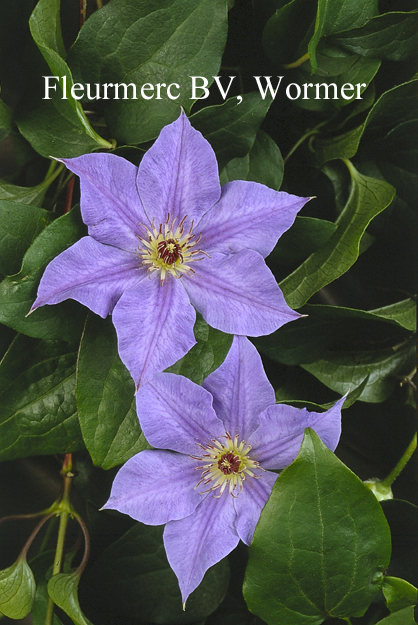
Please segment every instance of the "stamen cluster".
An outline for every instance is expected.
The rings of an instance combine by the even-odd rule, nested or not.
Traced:
[[[196,240],[193,231],[193,221],[188,232],[184,233],[184,223],[186,216],[175,227],[176,217],[170,223],[170,215],[168,215],[166,222],[157,229],[153,221],[151,230],[144,226],[147,231],[148,239],[138,237],[142,244],[138,249],[138,254],[142,260],[142,264],[148,266],[148,273],[159,271],[161,278],[161,284],[169,273],[178,279],[183,274],[191,275],[195,272],[189,265],[190,262],[202,259],[202,254],[208,256],[204,251],[191,249],[201,240],[201,234]]]
[[[244,441],[239,442],[239,434],[232,438],[227,431],[224,437],[225,444],[215,439],[211,440],[212,444],[205,446],[198,444],[206,453],[201,456],[190,456],[206,464],[196,467],[196,470],[203,470],[201,478],[194,488],[196,489],[201,484],[208,485],[213,482],[212,486],[198,494],[204,494],[220,488],[220,493],[214,497],[219,499],[228,485],[230,494],[235,498],[241,493],[246,475],[257,479],[261,476],[253,474],[253,469],[258,469],[264,471],[259,465],[257,461],[252,460],[248,455],[252,447]],[[234,495],[234,491],[238,488],[238,493]]]

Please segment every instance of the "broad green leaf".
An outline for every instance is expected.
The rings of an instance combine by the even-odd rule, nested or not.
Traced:
[[[291,0],[273,14],[267,23],[263,32],[262,39],[263,47],[267,55],[275,64],[280,65],[289,64],[296,61],[299,48],[309,30],[313,27],[316,11],[316,3],[306,0]],[[302,54],[307,50],[305,49]]]
[[[6,460],[37,455],[47,455],[70,452],[83,448],[75,402],[75,375],[76,347],[60,341],[40,341],[18,334],[0,363],[0,460]]]
[[[320,165],[335,158],[350,158],[357,153],[363,134],[369,141],[368,150],[373,149],[373,143],[377,137],[380,141],[376,147],[378,154],[383,157],[384,162],[392,155],[385,150],[390,150],[390,144],[385,146],[380,143],[391,133],[395,133],[398,126],[408,122],[413,122],[417,120],[416,107],[416,95],[418,80],[414,79],[390,89],[382,94],[372,108],[363,124],[343,134],[315,141],[313,145]],[[410,131],[406,138],[411,138]]]
[[[213,371],[219,367],[225,359],[232,343],[233,335],[223,333],[209,326],[203,319],[198,313],[194,329],[195,336],[197,343],[185,356],[176,363],[167,369],[168,372],[179,374],[187,377],[197,384],[202,384],[203,380]]]
[[[90,621],[85,617],[81,610],[78,599],[78,586],[80,579],[80,575],[76,572],[71,574],[60,573],[51,577],[47,585],[48,595],[54,602],[58,606],[70,617],[75,625],[92,625]]]
[[[378,14],[377,0],[366,0],[362,2],[347,2],[347,0],[318,0],[318,4],[314,34],[309,43],[308,48],[313,74],[317,69],[316,55],[316,51],[318,44],[323,37],[351,30],[360,27],[366,23],[369,19]]]
[[[268,258],[269,265],[275,264],[282,265],[294,264],[305,259],[311,254],[324,246],[331,236],[338,229],[336,224],[325,220],[309,217],[303,217],[297,216],[293,226],[281,236],[276,246]]]
[[[18,202],[22,202],[29,205],[39,206],[41,205],[49,185],[45,185],[44,183],[31,187],[23,187],[11,184],[8,183],[0,179],[0,200],[9,200]]]
[[[7,275],[11,275],[15,273],[19,270],[24,253],[36,237],[53,219],[54,215],[47,211],[20,203],[4,200],[0,200],[0,273]]]
[[[391,612],[395,612],[409,606],[417,605],[417,588],[405,580],[395,577],[386,576],[383,583],[382,590],[386,600],[387,606]]]
[[[125,622],[157,623],[161,625],[184,625],[194,623],[203,619],[215,610],[221,602],[227,590],[229,578],[229,569],[227,560],[223,560],[208,570],[201,584],[189,597],[184,612],[177,578],[168,563],[163,544],[163,526],[147,526],[137,522],[132,528],[103,552],[93,565],[82,577],[81,584],[85,584],[91,601],[94,606],[99,596],[101,604],[111,621]],[[112,618],[112,610],[116,612],[116,618]]]
[[[70,340],[76,340],[80,337],[84,320],[79,304],[72,301],[52,306],[47,305],[26,316],[35,300],[40,279],[46,266],[54,257],[74,243],[85,233],[85,227],[81,220],[79,210],[73,208],[70,212],[57,219],[41,232],[29,248],[24,257],[20,272],[13,276],[5,278],[0,284],[0,321],[18,331],[30,336],[41,338]]]
[[[388,564],[391,550],[389,528],[379,504],[373,495],[352,472],[337,459],[312,430],[307,428],[300,452],[296,460],[281,473],[261,514],[249,552],[249,561],[244,582],[244,596],[250,609],[270,625],[320,625],[328,616],[345,617],[363,614],[380,589],[383,581],[383,572]]]
[[[226,40],[227,24],[227,8],[224,0],[113,0],[91,16],[82,29],[68,56],[68,63],[77,81],[94,85],[99,75],[101,83],[136,85],[137,99],[132,99],[133,87],[129,88],[127,99],[113,97],[104,101],[106,121],[111,134],[121,143],[141,143],[156,137],[163,126],[177,118],[182,105],[188,113],[193,101],[191,76],[204,76],[209,86],[218,72]],[[165,83],[159,98],[156,89],[140,92],[143,86]],[[179,85],[172,88],[173,100],[168,97],[165,87],[174,83]],[[197,98],[204,93],[198,90]]]
[[[65,51],[61,33],[60,16],[60,0],[39,0],[30,18],[29,23],[30,30],[33,38],[49,67],[53,76],[61,77],[56,89],[61,91],[61,97],[63,97],[63,77],[65,77],[67,90],[65,94],[65,97],[75,112],[79,123],[80,130],[98,143],[98,146],[110,148],[112,145],[98,136],[89,123],[79,101],[71,96],[71,89],[74,84],[71,73],[64,59],[65,55]],[[56,85],[56,81],[52,82]]]
[[[412,331],[416,331],[416,302],[410,298],[396,303],[369,311],[369,314],[377,315],[377,316],[397,323],[406,329]]]
[[[318,317],[328,323],[332,320],[338,320],[343,323],[341,320],[354,319],[361,319],[373,321],[384,321],[401,327],[411,331],[416,330],[416,302],[410,298],[387,306],[368,311],[344,307],[321,305],[306,305],[302,311],[308,315]]]
[[[414,365],[414,345],[407,344],[396,350],[390,348],[366,351],[327,352],[321,359],[309,364],[302,364],[303,368],[313,375],[328,387],[337,392],[343,394],[355,386],[359,385],[366,375],[370,374],[369,381],[359,399],[366,402],[376,403],[381,402],[388,398],[397,386],[398,387],[404,376],[410,373]]]
[[[110,319],[104,320],[90,313],[87,320],[80,347],[77,365],[77,385],[76,390],[78,414],[83,438],[94,464],[106,469],[122,464],[135,454],[148,447],[140,428],[135,406],[135,385],[129,373],[118,356],[116,334]]]
[[[229,98],[224,104],[206,107],[191,116],[190,120],[193,126],[202,133],[209,142],[216,153],[220,171],[231,159],[246,156],[250,151],[254,144],[258,130],[266,115],[272,102],[271,95],[263,99],[259,92],[252,92],[244,95],[241,103],[235,98]]]
[[[332,50],[325,50],[317,56],[317,68],[315,74],[311,76],[309,60],[295,70],[292,81],[299,84],[301,88],[300,96],[294,101],[297,106],[309,110],[329,112],[362,100],[357,100],[366,91],[379,69],[381,61],[377,59],[370,59],[357,55],[344,52],[343,55],[333,56]],[[296,89],[293,87],[292,95],[296,95]]]
[[[9,135],[11,130],[13,126],[13,113],[12,109],[5,104],[1,98],[0,101],[0,143]]]
[[[376,625],[416,625],[416,622],[414,618],[414,606],[410,606],[404,608],[377,622]]]
[[[401,12],[385,13],[372,18],[362,27],[334,36],[331,40],[349,51],[368,57],[397,61],[406,60],[416,54],[418,43],[418,11],[413,11],[409,13]]]
[[[308,301],[313,294],[343,274],[354,264],[359,254],[360,241],[370,221],[390,204],[394,196],[395,190],[386,182],[361,175],[348,160],[347,165],[351,175],[351,191],[345,207],[337,221],[338,228],[323,247],[312,255],[280,284],[288,304],[293,308],[298,308]]]
[[[16,112],[16,123],[21,133],[36,151],[44,157],[71,158],[93,151],[99,147],[98,143],[84,132],[80,125],[79,118],[68,102],[61,99],[62,93],[53,93],[51,100],[43,100],[44,94],[41,76],[48,70],[44,68],[36,74],[37,81],[33,88],[33,97],[21,102]]]
[[[34,600],[35,592],[35,582],[33,574],[25,558],[19,557],[17,561],[11,566],[1,571],[0,572],[0,612],[11,619],[23,619],[30,611]]]
[[[267,337],[258,337],[253,340],[258,349],[274,360],[283,364],[292,365],[314,363],[322,358],[332,358],[338,354],[326,350],[332,350],[349,352],[351,357],[356,357],[351,351],[352,340],[357,344],[360,336],[376,342],[388,339],[388,331],[387,324],[412,331],[416,322],[416,305],[413,300],[409,299],[374,311],[363,311],[358,309],[321,305],[306,305],[301,309],[301,313],[307,316],[282,327]],[[402,339],[402,334],[396,332],[393,337],[393,343]]]
[[[33,621],[33,625],[45,625],[48,602],[49,599],[47,589],[47,580],[50,576],[54,559],[54,551],[50,550],[39,554],[34,559],[29,562],[34,575],[36,584],[36,591],[31,613]],[[52,625],[62,625],[61,620],[54,613]]]
[[[220,173],[220,180],[222,185],[232,180],[246,180],[253,181],[264,184],[276,190],[280,188],[283,177],[284,165],[281,153],[276,143],[265,133],[261,130],[258,130],[255,141],[248,154],[241,158],[235,158],[229,161]]]

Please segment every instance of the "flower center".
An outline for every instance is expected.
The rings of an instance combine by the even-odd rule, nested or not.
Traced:
[[[205,453],[200,456],[190,456],[204,464],[195,468],[202,471],[201,478],[196,485],[195,489],[201,484],[208,485],[213,484],[207,489],[198,494],[202,494],[220,489],[219,493],[216,497],[220,497],[228,485],[229,494],[236,498],[241,493],[246,475],[257,479],[261,476],[253,474],[254,469],[263,470],[256,461],[252,460],[248,455],[252,447],[244,441],[239,442],[239,434],[232,438],[227,432],[224,437],[225,443],[215,439],[212,440],[210,445],[205,446],[198,444]],[[238,494],[233,493],[238,488]]]
[[[142,264],[148,267],[148,274],[156,271],[160,273],[162,283],[168,273],[178,278],[183,274],[191,275],[195,272],[189,265],[192,261],[202,260],[203,255],[208,255],[201,250],[193,250],[192,248],[200,241],[201,235],[196,239],[193,233],[193,221],[188,232],[184,232],[184,226],[185,216],[176,227],[175,224],[176,218],[170,222],[170,214],[165,222],[157,229],[153,222],[150,230],[145,226],[148,237],[144,238],[138,237],[141,243],[137,253],[142,260]]]

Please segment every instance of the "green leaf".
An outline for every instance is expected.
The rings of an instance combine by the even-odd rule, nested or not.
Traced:
[[[39,338],[55,338],[72,341],[80,338],[84,320],[79,304],[73,301],[51,306],[47,305],[26,316],[35,300],[39,282],[46,266],[55,256],[66,249],[81,237],[87,231],[81,219],[79,210],[73,208],[70,212],[55,220],[41,232],[25,254],[20,272],[13,276],[5,278],[0,284],[0,322],[5,324],[24,334]]]
[[[333,320],[338,320],[361,319],[373,321],[384,321],[411,331],[416,330],[416,302],[410,298],[387,306],[368,311],[344,307],[321,305],[306,305],[303,309],[303,313],[312,316],[318,317],[323,320],[328,324]]]
[[[416,625],[416,622],[414,618],[414,610],[413,606],[409,606],[402,609],[379,621],[375,625]]]
[[[248,154],[241,158],[235,158],[229,161],[220,173],[220,180],[222,185],[232,180],[246,180],[258,182],[276,190],[280,188],[283,179],[284,165],[281,153],[276,143],[265,133],[261,130],[258,130],[255,141]]]
[[[395,577],[385,576],[382,588],[383,593],[385,597],[388,609],[392,612],[395,612],[409,606],[417,605],[417,588],[405,580]]]
[[[182,105],[188,113],[192,104],[191,76],[207,77],[209,86],[219,69],[227,33],[227,9],[225,0],[114,0],[91,16],[82,29],[68,56],[68,63],[78,81],[94,84],[100,75],[100,83],[135,83],[138,99],[132,99],[132,86],[129,90],[128,99],[115,99],[103,100],[107,124],[111,134],[121,143],[140,143],[155,138],[163,126],[178,117]],[[180,94],[178,99],[171,100],[163,89],[159,99],[156,91],[144,92],[146,96],[155,95],[151,100],[141,96],[141,86],[151,83],[154,87],[157,83],[178,84],[172,89],[173,96]]]
[[[389,528],[379,504],[373,495],[352,472],[337,459],[312,430],[307,428],[300,452],[296,460],[281,473],[261,514],[249,552],[249,561],[244,582],[244,595],[250,610],[272,625],[319,625],[329,616],[342,618],[363,614],[382,586],[383,572],[388,564],[391,550]]]
[[[62,90],[63,77],[65,77],[67,87],[66,98],[75,112],[78,119],[80,129],[92,139],[96,141],[102,147],[112,148],[112,145],[98,136],[89,123],[79,101],[72,97],[71,93],[71,89],[74,84],[71,73],[64,59],[65,55],[65,51],[61,33],[60,16],[60,0],[39,0],[30,18],[29,23],[30,30],[33,38],[49,67],[53,75],[61,78],[57,88]]]
[[[34,575],[36,584],[36,590],[34,602],[32,607],[31,614],[33,621],[33,625],[45,625],[48,602],[49,599],[47,589],[47,580],[50,576],[54,559],[54,551],[47,551],[41,553],[29,562]],[[54,613],[52,625],[62,625],[61,620]]]
[[[279,65],[290,64],[296,60],[296,56],[301,44],[314,22],[316,10],[316,3],[306,0],[291,0],[273,14],[267,23],[263,32],[262,39],[263,47],[267,55],[275,64]]]
[[[80,575],[76,572],[71,574],[60,573],[51,577],[47,585],[48,594],[55,604],[63,610],[72,620],[75,625],[92,625],[90,621],[85,617],[81,610],[78,599],[78,586],[80,579]]]
[[[34,600],[35,592],[35,582],[33,574],[25,558],[19,557],[17,561],[11,566],[1,571],[0,572],[0,613],[12,619],[22,619],[30,612]]]
[[[418,43],[418,11],[413,11],[409,13],[401,12],[390,12],[374,17],[361,27],[335,36],[331,40],[349,51],[368,57],[398,61],[406,60],[416,55]]]
[[[9,107],[0,99],[0,143],[9,135],[12,129],[13,125],[13,110]]]
[[[226,334],[209,326],[203,319],[198,313],[194,328],[194,332],[197,343],[185,356],[165,371],[185,376],[198,384],[202,384],[203,380],[213,371],[219,367],[225,359],[233,341],[233,335]]]
[[[149,447],[141,431],[136,411],[135,396],[135,385],[129,373],[118,356],[116,334],[110,319],[103,320],[97,316],[89,314],[80,346],[77,367],[77,386],[76,390],[78,414],[84,442],[95,465],[107,469],[121,464],[140,451]]]
[[[39,341],[18,334],[10,346],[0,364],[0,461],[36,455],[46,455],[71,452],[83,448],[75,402],[75,374],[76,348],[60,341]]]
[[[352,158],[357,152],[363,135],[369,140],[368,151],[373,150],[373,144],[376,142],[376,150],[379,156],[382,157],[382,148],[384,152],[383,162],[391,158],[391,153],[387,154],[385,150],[390,150],[390,143],[386,146],[381,143],[387,139],[393,142],[393,133],[399,132],[398,127],[407,122],[415,122],[417,118],[416,111],[416,92],[418,80],[414,79],[390,89],[382,94],[370,111],[364,123],[356,128],[340,135],[314,141],[313,145],[320,165],[335,158]],[[411,139],[410,130],[405,138]]]
[[[351,30],[360,27],[366,23],[369,19],[378,14],[377,0],[366,0],[362,2],[348,2],[345,0],[318,0],[318,6],[315,25],[315,32],[309,43],[308,48],[313,74],[316,70],[317,66],[316,55],[316,50],[319,42],[323,37]]]
[[[302,217],[298,216],[291,228],[284,233],[280,238],[276,246],[268,258],[269,265],[274,264],[283,265],[294,264],[305,259],[311,254],[324,246],[331,236],[337,229],[337,225],[326,220],[308,217]]]
[[[363,351],[327,352],[323,358],[312,363],[302,365],[304,369],[313,375],[329,388],[341,394],[360,384],[366,375],[370,374],[368,383],[360,397],[361,401],[376,403],[381,402],[388,398],[395,388],[399,386],[403,376],[409,374],[414,364],[414,345],[407,344],[396,351],[390,348],[377,350]]]
[[[162,625],[186,625],[203,619],[216,609],[221,602],[227,590],[229,578],[229,569],[227,560],[223,560],[208,570],[202,582],[187,600],[186,611],[183,611],[181,597],[177,579],[168,563],[163,544],[163,526],[147,526],[137,522],[131,529],[104,551],[91,568],[83,575],[82,582],[85,586],[84,594],[88,593],[93,605],[97,605],[99,596],[101,606],[111,623],[120,623],[128,622],[155,623]]]
[[[314,363],[323,357],[333,359],[337,354],[327,350],[344,351],[350,353],[352,358],[356,359],[356,354],[352,352],[352,343],[358,344],[359,337],[366,337],[370,341],[379,341],[390,338],[386,324],[413,331],[416,320],[416,305],[413,300],[409,299],[374,311],[363,311],[358,309],[321,305],[306,305],[301,309],[301,313],[306,316],[291,324],[287,324],[267,337],[258,337],[253,340],[258,349],[274,360],[283,364],[292,365]],[[402,339],[402,334],[395,333],[392,342]],[[386,353],[393,355],[389,349]]]
[[[323,247],[312,255],[280,284],[288,304],[293,308],[298,308],[308,301],[313,294],[346,272],[355,262],[359,254],[360,241],[370,221],[388,206],[394,197],[395,191],[392,186],[385,182],[359,174],[348,160],[347,165],[351,175],[351,191],[345,207],[337,221],[338,228]]]
[[[48,69],[44,68],[35,74],[33,78],[36,82],[32,89],[32,96],[21,102],[16,112],[16,123],[21,133],[36,151],[44,157],[71,158],[90,152],[100,147],[97,142],[85,133],[75,112],[67,101],[61,99],[62,94],[58,92],[53,94],[51,100],[44,100],[42,77]]]
[[[191,116],[190,120],[193,126],[202,133],[209,142],[216,153],[220,171],[232,159],[246,156],[253,146],[260,126],[268,111],[272,102],[272,97],[267,95],[264,101],[259,92],[252,92],[244,95],[241,104],[234,98],[230,98],[220,105],[206,107]]]
[[[31,187],[23,187],[11,184],[8,183],[0,179],[0,200],[8,200],[26,203],[24,204],[39,206],[41,205],[49,185],[45,185],[44,183]]]
[[[410,298],[396,303],[383,307],[369,311],[369,314],[377,315],[378,317],[392,321],[411,331],[416,331],[417,320],[416,319],[416,302]]]
[[[28,248],[36,237],[54,218],[53,214],[47,211],[16,202],[0,200],[0,273],[7,275],[11,275],[15,273],[19,270],[24,253]]]
[[[381,61],[376,59],[369,59],[356,55],[351,55],[346,52],[337,56],[333,56],[333,50],[324,49],[321,54],[317,54],[317,68],[315,74],[311,76],[309,62],[307,61],[296,69],[292,80],[301,86],[302,94],[295,102],[297,106],[309,110],[329,112],[335,109],[339,109],[353,103],[362,102],[356,98],[365,92],[379,69]],[[353,89],[347,86],[343,92],[341,88],[347,84],[354,85]],[[305,98],[304,84],[308,85]]]

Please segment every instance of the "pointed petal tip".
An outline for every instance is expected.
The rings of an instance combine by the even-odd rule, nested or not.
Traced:
[[[183,611],[186,611],[186,601],[184,601],[182,605]]]

